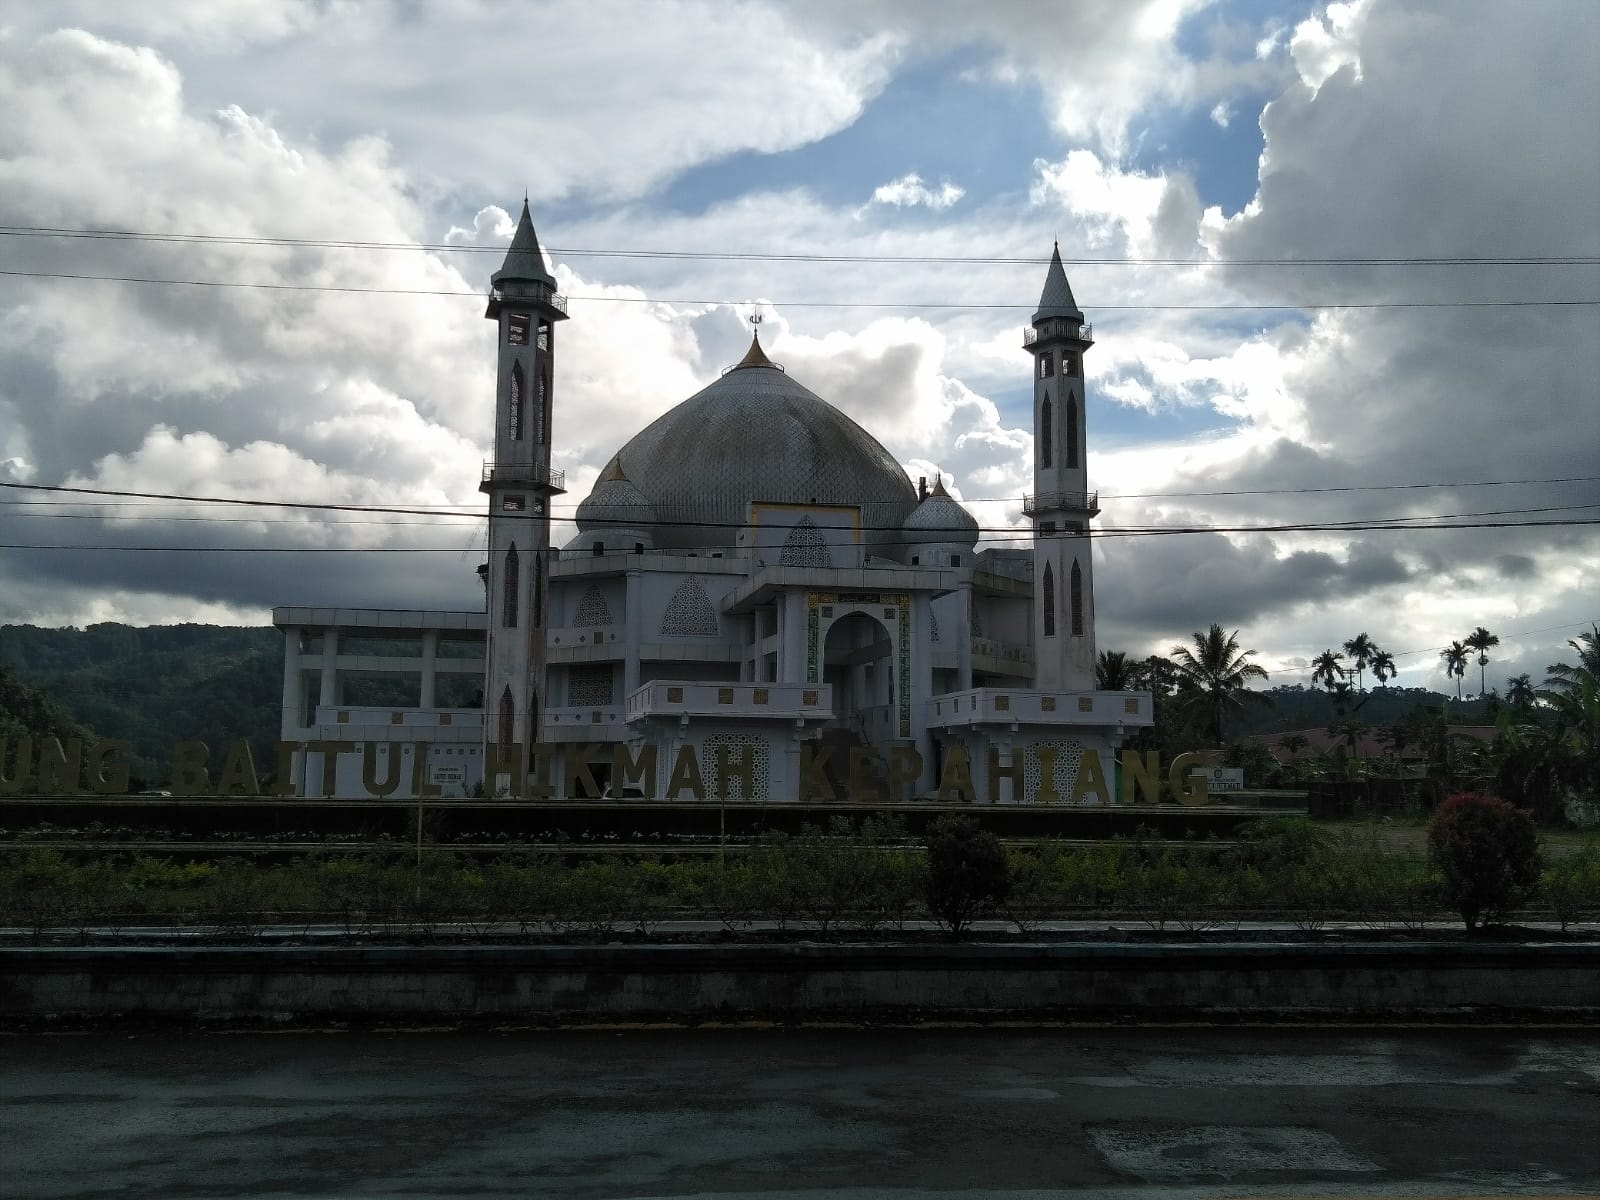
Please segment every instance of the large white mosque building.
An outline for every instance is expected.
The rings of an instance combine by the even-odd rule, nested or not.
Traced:
[[[1153,717],[1148,693],[1095,691],[1095,619],[1090,524],[1099,509],[1087,482],[1083,356],[1094,343],[1056,252],[1023,343],[1033,381],[1034,489],[1022,502],[1033,529],[1030,549],[978,549],[979,525],[937,479],[916,482],[869,432],[769,359],[758,340],[716,380],[631,436],[613,455],[576,513],[576,537],[552,546],[550,503],[565,481],[551,465],[551,412],[560,401],[557,332],[566,315],[525,204],[506,261],[494,275],[486,314],[498,327],[494,457],[482,470],[488,521],[485,612],[283,607],[273,613],[286,638],[282,739],[293,744],[296,793],[315,796],[715,799],[738,802],[821,800],[1110,803],[1112,750]]]

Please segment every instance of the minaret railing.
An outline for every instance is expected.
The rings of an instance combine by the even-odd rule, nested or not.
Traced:
[[[1061,511],[1085,511],[1093,514],[1099,512],[1098,492],[1053,490],[1023,495],[1023,513],[1028,517],[1042,512]]]
[[[564,490],[564,471],[536,463],[499,463],[487,461],[483,463],[481,483],[526,484],[542,484],[557,490]]]

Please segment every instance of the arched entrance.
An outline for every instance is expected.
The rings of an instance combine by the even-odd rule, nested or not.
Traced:
[[[894,736],[894,718],[899,697],[895,668],[894,645],[889,628],[876,617],[860,610],[842,616],[828,625],[823,646],[822,681],[832,688],[833,707],[837,723],[871,743]]]

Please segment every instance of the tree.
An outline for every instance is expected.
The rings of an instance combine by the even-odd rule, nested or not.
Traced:
[[[1293,732],[1281,736],[1280,744],[1290,755],[1292,760],[1299,752],[1309,746],[1309,739],[1301,733]]]
[[[1487,651],[1500,643],[1500,639],[1482,626],[1478,626],[1464,639],[1463,644],[1466,648],[1477,653],[1477,660],[1480,667],[1480,696],[1486,694],[1486,666],[1489,659]]]
[[[1453,641],[1449,647],[1440,652],[1448,676],[1454,676],[1457,682],[1458,701],[1461,698],[1461,680],[1464,676],[1468,657],[1468,649],[1461,641]]]
[[[927,836],[928,869],[925,878],[925,896],[930,913],[956,938],[970,922],[992,908],[1004,903],[1010,893],[1010,878],[1006,853],[997,838],[967,817],[944,817],[934,822]]]
[[[1213,623],[1207,632],[1192,634],[1193,646],[1176,645],[1171,652],[1178,676],[1180,699],[1187,709],[1204,713],[1207,731],[1219,746],[1223,741],[1223,716],[1229,708],[1243,708],[1245,702],[1270,703],[1270,697],[1247,688],[1251,680],[1268,680],[1268,673],[1257,664],[1245,661],[1256,654],[1256,650],[1240,651],[1236,631],[1226,635],[1219,624]]]
[[[1100,690],[1109,691],[1124,691],[1133,689],[1134,664],[1130,663],[1126,652],[1114,651],[1100,651],[1095,666],[1096,687]]]
[[[1397,671],[1393,655],[1385,650],[1374,648],[1368,660],[1380,688],[1386,687],[1387,680],[1394,677]]]
[[[1555,663],[1548,666],[1544,686],[1547,691],[1560,693],[1579,689],[1585,679],[1600,686],[1600,625],[1596,625],[1576,639],[1569,639],[1568,644],[1578,654],[1578,664]]]
[[[1331,692],[1335,681],[1345,678],[1347,672],[1343,666],[1343,656],[1329,648],[1312,661],[1313,672],[1311,677],[1313,685],[1324,682]]]
[[[1364,692],[1364,671],[1377,648],[1366,632],[1362,632],[1343,643],[1343,650],[1352,657],[1352,668],[1358,675],[1358,689]]]
[[[1529,815],[1496,797],[1470,792],[1450,796],[1438,809],[1428,829],[1429,854],[1443,876],[1446,895],[1457,907],[1469,932],[1485,917],[1493,919],[1507,915],[1531,894],[1540,876],[1540,859],[1534,825]]]
[[[1524,719],[1531,715],[1538,698],[1537,693],[1528,674],[1524,673],[1507,679],[1506,701],[1516,715]]]

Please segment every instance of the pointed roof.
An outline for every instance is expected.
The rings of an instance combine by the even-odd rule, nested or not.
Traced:
[[[1050,317],[1068,317],[1081,322],[1084,318],[1072,295],[1059,252],[1059,243],[1055,243],[1038,309],[1033,318],[1034,322]]]
[[[744,357],[730,369],[735,370],[752,367],[772,367],[776,366],[765,353],[759,342],[759,329],[753,333],[752,342]]]
[[[490,279],[496,286],[504,279],[543,282],[554,288],[556,283],[545,267],[543,254],[531,218],[528,203],[525,199],[515,232],[502,267]]]

